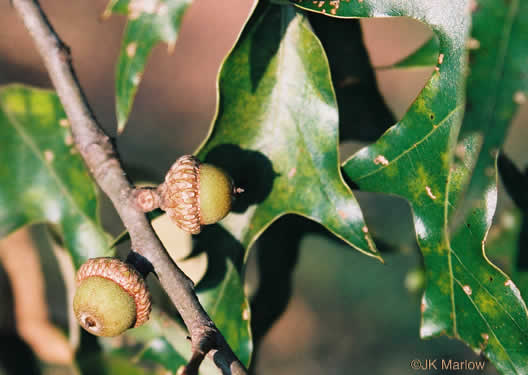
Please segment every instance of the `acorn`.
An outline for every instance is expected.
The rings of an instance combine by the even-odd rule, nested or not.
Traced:
[[[77,288],[73,302],[74,313],[81,326],[93,335],[110,337],[119,335],[130,328],[140,326],[148,320],[151,308],[151,298],[143,276],[131,265],[116,258],[103,257],[90,259],[80,267],[76,275]]]
[[[235,189],[231,178],[226,172],[215,166],[201,162],[195,157],[191,155],[186,155],[181,157],[172,165],[165,178],[164,182],[157,188],[157,197],[153,198],[162,210],[166,211],[173,221],[182,229],[192,234],[198,234],[201,230],[202,226],[215,223],[224,218],[230,211],[235,193],[241,193],[243,189]]]

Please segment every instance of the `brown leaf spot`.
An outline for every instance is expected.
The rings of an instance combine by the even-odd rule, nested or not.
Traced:
[[[126,50],[127,56],[131,58],[134,56],[135,56],[137,49],[137,44],[136,42],[132,42],[127,45]]]
[[[374,160],[374,163],[377,165],[381,164],[382,165],[387,166],[389,163],[387,159],[382,155],[378,155]]]
[[[432,199],[435,200],[437,198],[432,192],[431,188],[428,186],[425,187],[425,188],[428,196]]]

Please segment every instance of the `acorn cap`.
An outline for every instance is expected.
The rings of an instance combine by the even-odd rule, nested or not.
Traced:
[[[91,258],[79,268],[76,278],[77,288],[85,278],[98,277],[113,281],[114,283],[118,285],[134,299],[135,305],[136,315],[134,327],[142,326],[149,318],[151,307],[151,297],[143,277],[133,266],[116,258],[109,257]]]
[[[165,178],[165,182],[158,187],[160,199],[160,208],[166,212],[180,228],[192,234],[198,234],[201,229],[200,215],[199,184],[199,179],[200,161],[195,157],[191,155],[184,155],[175,162],[167,173]]]

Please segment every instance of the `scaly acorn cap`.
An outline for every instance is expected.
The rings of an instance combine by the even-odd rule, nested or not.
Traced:
[[[133,318],[129,327],[124,329],[141,326],[149,319],[151,308],[151,297],[143,277],[133,266],[116,258],[107,257],[91,258],[79,268],[76,278],[76,283],[79,290],[83,283],[89,282],[104,283],[112,282],[119,287],[131,297],[135,306],[135,318]],[[93,334],[100,336],[106,336],[104,327],[99,327],[97,320],[90,316],[90,312],[82,311],[78,310],[75,299],[74,300],[74,312],[80,324],[88,331]],[[95,284],[91,287],[97,287],[101,284]],[[93,292],[98,293],[97,288]],[[120,333],[110,334],[114,336]]]
[[[212,224],[225,217],[230,210],[234,191],[232,179],[222,170],[209,164],[203,164],[195,157],[191,155],[184,155],[173,164],[167,173],[164,182],[158,187],[159,207],[168,214],[175,223],[182,229],[192,234],[200,233],[202,225]]]

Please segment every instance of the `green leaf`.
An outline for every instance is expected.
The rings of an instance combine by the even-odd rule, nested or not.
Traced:
[[[344,182],[339,169],[338,144],[338,120],[335,97],[326,58],[321,45],[313,33],[305,16],[290,6],[273,5],[265,1],[259,3],[236,45],[222,67],[219,80],[220,96],[217,113],[210,135],[197,154],[201,159],[224,168],[245,191],[235,202],[233,212],[221,223],[244,248],[248,249],[258,236],[277,218],[287,213],[296,213],[321,223],[330,231],[363,253],[381,259],[368,232],[359,206],[350,190]]]
[[[467,84],[467,102],[463,130],[459,142],[463,144],[466,138],[473,138],[477,143],[478,158],[462,203],[457,210],[455,219],[464,218],[474,206],[478,206],[481,198],[485,193],[490,179],[495,180],[494,170],[498,150],[503,144],[512,120],[520,105],[525,102],[528,91],[528,46],[524,37],[528,34],[528,2],[517,0],[505,3],[499,0],[483,0],[478,2],[478,6],[473,16],[472,37],[480,47],[470,52],[469,74]],[[451,227],[457,226],[459,220],[455,220]]]
[[[485,252],[486,237],[491,226],[497,200],[497,191],[496,174],[489,178],[484,195],[466,218],[464,223],[453,235],[450,242],[450,248],[452,255],[450,276],[453,281],[453,289],[451,293],[453,301],[453,324],[456,335],[461,338],[474,349],[481,348],[483,352],[500,371],[506,374],[525,374],[528,370],[526,359],[528,351],[528,324],[526,304],[521,297],[519,290],[510,277],[489,261]],[[454,164],[450,178],[448,203],[453,211],[457,204],[477,157],[476,143],[467,143],[466,148],[467,158]]]
[[[491,223],[496,201],[496,188],[490,185],[484,200],[480,199],[480,206],[467,219],[467,225],[450,240],[448,230],[448,218],[470,166],[459,163],[452,169],[451,159],[462,118],[464,99],[465,42],[467,38],[469,25],[466,2],[423,1],[368,1],[360,2],[326,2],[321,9],[310,1],[301,1],[299,6],[343,17],[367,17],[408,16],[429,25],[439,40],[439,63],[431,78],[402,120],[388,131],[374,144],[360,151],[344,164],[344,172],[364,190],[395,194],[406,198],[412,206],[417,239],[425,260],[427,284],[423,299],[421,336],[426,337],[445,334],[464,340],[476,351],[481,351],[504,373],[526,373],[528,369],[525,360],[527,353],[527,316],[526,307],[516,287],[507,276],[491,264],[483,254],[482,243]],[[464,146],[468,165],[475,152],[475,143],[468,141]]]
[[[108,239],[99,222],[96,188],[90,176],[74,146],[68,121],[57,96],[51,91],[36,89],[18,85],[0,87],[0,179],[0,238],[23,226],[37,222],[46,222],[54,225],[64,242],[77,268],[88,258],[111,255],[112,251],[108,246]]]
[[[128,19],[124,34],[116,71],[116,110],[119,134],[123,131],[132,107],[135,96],[144,71],[148,56],[155,45],[159,42],[166,42],[170,51],[174,48],[180,29],[183,17],[192,0],[165,0],[153,1],[131,0],[111,0],[105,11],[104,16],[108,17],[112,13],[118,13],[127,15]]]
[[[388,66],[381,67],[378,69],[391,69],[395,68],[406,69],[423,68],[432,67],[438,64],[439,50],[439,39],[433,36],[432,38],[425,42],[413,52],[399,61],[395,63]]]

